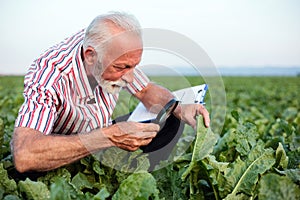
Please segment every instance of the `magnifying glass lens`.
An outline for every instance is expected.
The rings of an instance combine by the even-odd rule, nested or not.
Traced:
[[[156,123],[161,124],[165,122],[175,109],[177,107],[178,103],[178,101],[174,99],[171,99],[164,107],[159,113],[157,116],[156,121],[155,119]]]

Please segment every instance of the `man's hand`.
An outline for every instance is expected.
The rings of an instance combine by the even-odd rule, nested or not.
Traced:
[[[196,120],[196,116],[201,115],[203,116],[204,123],[206,127],[209,127],[210,121],[209,113],[203,105],[199,104],[180,104],[182,105],[178,105],[178,106],[174,112],[175,116],[182,120],[191,126],[195,129],[196,129],[196,124],[197,124]]]
[[[159,130],[159,125],[151,123],[126,122],[120,122],[116,124],[115,124],[107,129],[107,131],[103,131],[104,135],[108,138],[109,138],[112,143],[114,143],[114,145],[118,147],[126,150],[133,151],[137,150],[140,146],[144,146],[150,143],[152,140],[156,135]],[[102,129],[103,130],[107,128]]]
[[[168,90],[167,89],[157,85],[153,83],[149,83],[146,88],[134,95],[144,104],[147,109],[153,111],[156,105],[157,107],[158,104],[158,109],[162,107],[173,98],[174,98],[174,95]],[[179,119],[182,120],[191,126],[195,129],[196,127],[196,116],[198,115],[202,115],[204,120],[205,127],[209,127],[210,120],[208,111],[207,111],[203,105],[199,104],[180,104],[182,105],[178,105],[174,112],[175,116]]]

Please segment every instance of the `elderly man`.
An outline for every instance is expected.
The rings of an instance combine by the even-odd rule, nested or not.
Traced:
[[[12,145],[15,167],[19,172],[34,171],[47,171],[71,163],[92,153],[110,147],[115,146],[130,151],[134,151],[141,147],[146,147],[156,136],[160,128],[158,124],[150,123],[128,122],[127,121],[112,123],[111,116],[117,101],[119,92],[123,87],[143,103],[150,111],[155,111],[174,97],[171,92],[164,88],[149,82],[148,78],[139,70],[135,68],[140,62],[143,50],[140,25],[134,17],[125,13],[110,13],[103,15],[97,16],[86,29],[79,32],[47,50],[31,65],[25,77],[24,102],[20,109],[15,125]],[[200,114],[204,116],[204,123],[209,127],[209,114],[203,106],[196,104],[191,105],[179,105],[173,113],[176,117],[192,126],[196,125],[195,116]]]

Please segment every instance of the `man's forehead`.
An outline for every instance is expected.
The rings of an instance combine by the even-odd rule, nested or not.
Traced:
[[[116,64],[128,64],[129,59],[131,61],[129,62],[139,63],[141,58],[142,52],[142,50],[136,50],[128,52],[127,52],[122,55],[114,60],[112,61]]]
[[[111,37],[111,39],[106,43],[105,48],[105,52],[106,56],[108,56],[112,59],[116,59],[124,55],[126,56],[128,54],[132,55],[136,55],[141,54],[143,50],[143,46],[141,38],[139,37],[135,34],[126,32],[126,33],[119,34],[115,36]]]
[[[107,40],[106,45],[107,48],[119,46],[117,47],[121,48],[130,50],[141,49],[142,47],[143,46],[141,37],[137,35],[138,34],[129,31],[125,31],[114,35]]]

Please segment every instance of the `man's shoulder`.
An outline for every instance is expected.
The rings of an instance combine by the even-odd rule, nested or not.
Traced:
[[[47,50],[37,59],[33,63],[30,67],[25,77],[25,81],[28,80],[31,82],[41,83],[46,86],[51,86],[55,84],[60,81],[63,77],[68,76],[72,73],[72,65],[74,55],[78,51],[84,36],[84,29],[75,34],[56,45],[55,45]]]
[[[71,36],[66,38],[60,42],[53,46],[48,49],[50,50],[57,50],[66,51],[66,50],[71,48],[75,46],[83,40],[85,33],[85,29],[81,29],[80,31],[76,32],[77,33],[71,35]]]
[[[62,57],[65,57],[69,55],[76,47],[81,45],[82,42],[84,37],[85,31],[84,29],[83,29],[69,37],[65,38],[64,40],[49,48],[43,53],[41,55],[39,58],[39,60],[51,60],[62,61]]]

